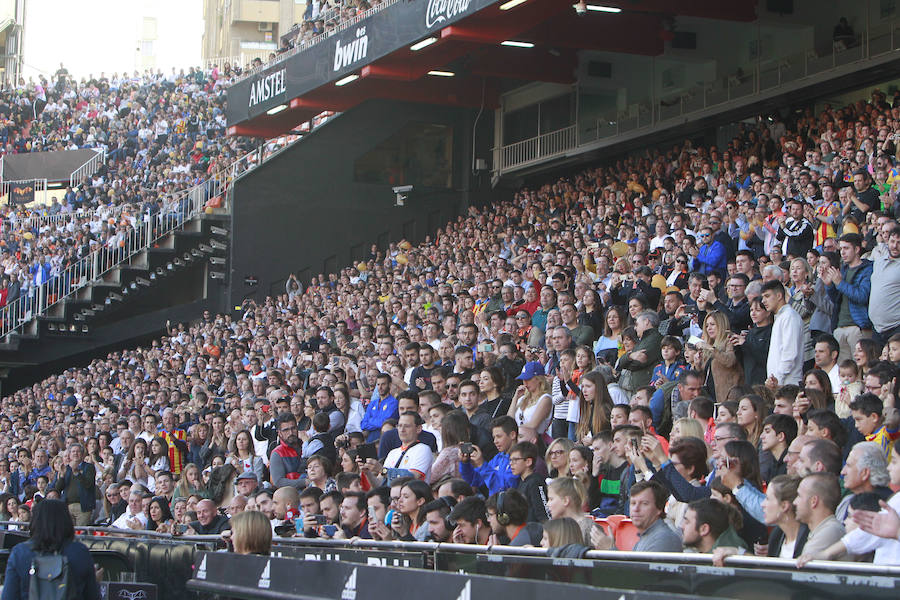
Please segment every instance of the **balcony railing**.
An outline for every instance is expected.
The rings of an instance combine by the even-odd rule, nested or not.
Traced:
[[[531,139],[500,147],[499,164],[494,166],[497,174],[557,156],[576,148],[644,129],[649,129],[668,122],[681,123],[706,110],[774,91],[808,77],[825,74],[858,62],[898,53],[900,49],[900,20],[872,27],[860,35],[857,44],[848,47],[841,44],[833,44],[829,53],[821,55],[812,49],[777,59],[757,62],[739,69],[729,76],[703,85],[681,90],[677,94],[664,95],[653,101],[638,102],[630,105],[626,110],[611,112],[587,122],[579,120],[576,139],[570,138],[568,132],[574,125]],[[556,152],[550,152],[543,140],[553,140],[561,145]]]

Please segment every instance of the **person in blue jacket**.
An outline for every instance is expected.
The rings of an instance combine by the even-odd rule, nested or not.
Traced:
[[[30,582],[30,571],[35,553],[60,553],[66,557],[68,565],[68,585],[75,589],[67,596],[87,600],[99,600],[100,594],[94,563],[89,550],[84,544],[74,541],[74,526],[66,504],[59,500],[45,499],[35,505],[31,523],[31,540],[14,545],[8,559],[2,593],[0,600],[27,600],[29,596]]]
[[[390,394],[391,377],[386,373],[380,373],[377,377],[376,389],[363,417],[360,426],[367,442],[377,441],[381,435],[381,428],[386,420],[391,418],[398,419],[398,400]]]
[[[497,454],[487,462],[484,461],[483,453],[478,446],[473,446],[472,454],[468,455],[460,453],[459,469],[461,477],[474,488],[486,487],[490,496],[518,485],[518,477],[511,472],[510,464],[509,449],[518,442],[518,425],[512,417],[505,415],[495,418],[492,422],[492,435]]]
[[[699,235],[698,242],[700,244],[697,255],[694,259],[694,268],[704,275],[714,272],[724,277],[727,272],[727,256],[726,249],[720,241],[714,239],[712,229],[708,226],[702,228]]]

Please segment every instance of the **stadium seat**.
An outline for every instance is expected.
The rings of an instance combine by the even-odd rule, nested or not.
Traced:
[[[639,539],[638,533],[636,527],[630,519],[622,519],[617,525],[615,533],[615,538],[616,548],[623,551],[631,551]]]

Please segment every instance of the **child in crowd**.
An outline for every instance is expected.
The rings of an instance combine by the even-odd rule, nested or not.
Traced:
[[[684,362],[680,358],[682,347],[681,342],[675,336],[664,336],[661,342],[661,349],[662,361],[654,367],[651,378],[651,384],[657,388],[670,381],[674,381],[678,380],[686,369]]]
[[[884,408],[882,400],[877,395],[866,393],[857,397],[850,405],[853,420],[857,430],[865,437],[866,441],[877,443],[885,454],[885,459],[890,460],[891,452],[894,442],[898,436],[898,429],[891,430],[886,427],[883,414]]]
[[[862,382],[859,381],[859,368],[855,361],[851,359],[846,359],[839,364],[839,376],[841,383],[840,391],[835,399],[835,411],[838,416],[843,419],[849,417],[851,413],[850,408],[850,404],[863,390]]]

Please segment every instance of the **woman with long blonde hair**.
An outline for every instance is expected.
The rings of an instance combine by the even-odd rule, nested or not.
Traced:
[[[521,374],[516,378],[524,382],[517,389],[514,395],[507,414],[515,419],[519,427],[528,427],[534,429],[538,436],[544,435],[547,431],[552,418],[552,400],[549,381],[544,375],[543,365],[539,362],[527,362],[523,368]]]
[[[723,312],[714,311],[707,314],[703,324],[702,342],[698,345],[708,363],[715,389],[716,401],[720,403],[725,401],[731,389],[743,383],[743,369],[734,350],[734,342],[737,336],[732,336],[728,319]]]

